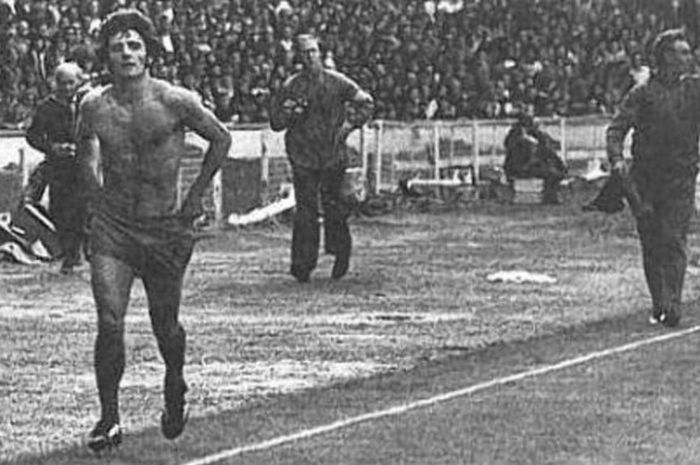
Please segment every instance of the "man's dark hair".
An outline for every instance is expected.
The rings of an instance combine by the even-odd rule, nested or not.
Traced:
[[[654,63],[654,66],[658,68],[665,65],[665,61],[664,54],[673,49],[673,45],[678,41],[687,41],[686,35],[682,29],[668,29],[658,34],[652,45],[652,55]]]
[[[129,30],[134,30],[141,36],[145,43],[148,56],[153,58],[159,55],[163,52],[163,48],[161,44],[158,40],[155,28],[151,20],[140,11],[133,9],[122,9],[108,15],[104,21],[100,29],[99,41],[100,45],[99,52],[99,58],[106,63],[108,59],[108,47],[109,39],[117,34],[125,32]]]

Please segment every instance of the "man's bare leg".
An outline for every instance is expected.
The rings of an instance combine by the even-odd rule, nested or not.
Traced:
[[[134,280],[134,270],[122,261],[107,255],[93,254],[91,258],[91,282],[98,315],[98,333],[95,345],[94,363],[101,408],[101,418],[91,435],[88,444],[92,449],[98,451],[118,444],[122,441],[119,426],[118,391],[125,364],[124,341],[124,320],[129,299],[130,290]]]
[[[147,295],[152,328],[157,340],[159,349],[166,366],[164,386],[165,411],[161,419],[162,434],[169,439],[174,439],[182,433],[186,422],[184,409],[185,405],[184,396],[187,390],[183,374],[186,343],[186,336],[185,331],[178,319],[183,279],[182,275],[171,275],[156,274],[143,277],[144,285]]]

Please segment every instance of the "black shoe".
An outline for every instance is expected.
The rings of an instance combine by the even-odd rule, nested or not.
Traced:
[[[121,427],[117,422],[100,420],[88,436],[87,446],[94,452],[98,453],[106,449],[111,449],[119,446],[122,441],[122,431]]]
[[[678,311],[669,309],[663,315],[661,322],[664,326],[669,328],[673,328],[677,327],[680,321],[680,314]]]
[[[171,440],[177,438],[183,431],[188,418],[185,412],[185,401],[184,396],[188,389],[184,380],[181,375],[166,375],[164,392],[165,402],[165,410],[161,416],[161,429],[164,437]]]
[[[340,253],[336,255],[334,265],[332,269],[331,276],[332,279],[336,280],[340,279],[347,274],[349,268],[350,256],[350,252],[346,253]]]
[[[649,322],[650,324],[655,325],[660,324],[664,322],[666,318],[666,316],[663,311],[664,310],[654,307],[656,308],[653,308],[652,314],[649,318]]]
[[[310,280],[310,270],[302,270],[298,268],[294,267],[292,267],[290,272],[296,279],[299,283],[308,283]]]

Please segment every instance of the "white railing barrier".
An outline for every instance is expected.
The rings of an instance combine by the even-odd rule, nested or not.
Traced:
[[[488,165],[502,165],[504,156],[503,140],[514,120],[502,120],[417,121],[413,122],[377,121],[367,127],[366,131],[374,132],[374,146],[370,148],[371,154],[363,154],[363,160],[372,159],[372,166],[363,165],[368,171],[367,175],[375,180],[373,187],[375,193],[381,190],[395,189],[400,178],[415,177],[415,172],[420,172],[423,178],[437,178],[443,168],[453,165],[472,165],[475,178],[478,182],[481,167]],[[605,115],[569,118],[541,118],[535,119],[541,128],[561,142],[560,156],[567,162],[605,157],[604,132],[609,120]],[[363,145],[362,150],[369,149]]]
[[[399,179],[418,175],[424,179],[438,179],[441,175],[441,169],[457,165],[471,165],[475,181],[479,180],[481,167],[489,165],[501,165],[503,161],[503,140],[514,120],[466,120],[402,122],[378,120],[351,134],[348,140],[349,145],[359,152],[359,157],[366,179],[372,179],[370,186],[375,193],[383,189],[396,190]],[[605,157],[604,132],[609,120],[605,115],[573,118],[542,118],[536,119],[542,129],[561,141],[561,155],[567,162]],[[272,159],[286,158],[282,133],[272,132],[266,124],[231,126],[233,142],[228,158],[261,159],[261,182],[265,186],[269,179]],[[24,184],[31,170],[44,156],[27,145],[22,131],[0,131],[0,168],[13,164],[19,165]],[[214,187],[215,195],[214,202],[217,209],[221,208],[221,192],[225,189],[221,177],[217,177]],[[188,134],[187,141],[204,149],[206,142],[193,134]]]

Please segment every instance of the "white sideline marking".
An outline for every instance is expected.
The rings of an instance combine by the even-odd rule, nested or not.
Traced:
[[[182,465],[208,465],[250,452],[267,450],[280,445],[338,430],[357,424],[368,421],[402,414],[406,412],[436,404],[491,388],[560,370],[585,363],[589,361],[637,349],[641,347],[682,337],[700,331],[700,324],[690,328],[660,335],[611,348],[598,351],[556,363],[494,379],[425,399],[386,409],[368,413],[316,427],[257,443],[226,450],[187,462]]]

